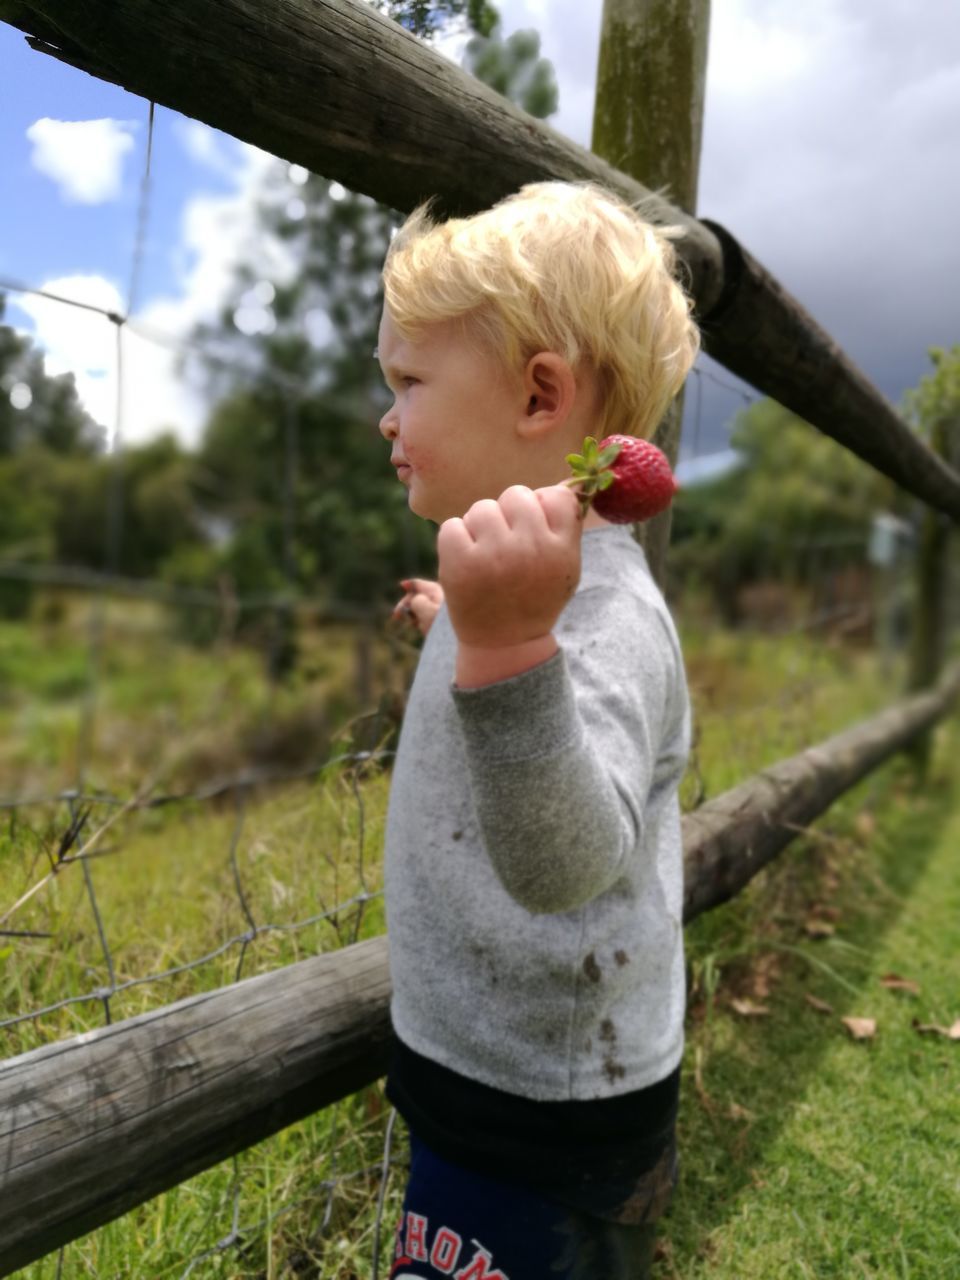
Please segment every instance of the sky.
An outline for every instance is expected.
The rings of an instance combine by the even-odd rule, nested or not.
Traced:
[[[949,0],[808,0],[713,0],[698,213],[721,223],[797,297],[894,404],[929,370],[928,347],[960,343],[960,4]],[[30,50],[20,32],[0,22],[0,153],[4,178],[0,214],[0,282],[17,282],[122,312],[126,309],[147,140],[148,102]],[[150,330],[180,341],[201,321],[216,317],[238,262],[252,262],[264,280],[284,270],[284,253],[255,234],[256,190],[272,157],[165,108],[157,108],[152,146],[150,215],[132,318]],[[202,392],[177,372],[175,353],[125,332],[123,394],[118,412],[115,326],[92,313],[9,291],[5,321],[31,336],[45,352],[48,372],[74,371],[83,402],[96,419],[131,442],[173,426],[188,443],[197,439],[207,407]],[[550,126],[588,147],[603,0],[498,0],[505,34],[534,27],[558,75],[560,107]],[[733,414],[755,393],[703,355],[688,390],[681,454],[689,474],[723,459]],[[247,314],[262,314],[267,289]]]

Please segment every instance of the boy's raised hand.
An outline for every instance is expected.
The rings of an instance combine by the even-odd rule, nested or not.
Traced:
[[[393,609],[392,618],[397,621],[408,620],[425,636],[428,632],[444,600],[443,590],[438,583],[427,579],[414,578],[401,580],[400,584],[406,593]]]
[[[582,524],[577,496],[564,484],[533,490],[524,486],[510,486],[498,500],[484,499],[474,504],[462,517],[449,519],[441,525],[438,537],[439,576],[453,626],[461,645],[483,650],[525,646],[550,636],[559,615],[576,590],[580,577]]]

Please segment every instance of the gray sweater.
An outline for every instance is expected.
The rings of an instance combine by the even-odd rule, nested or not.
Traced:
[[[454,684],[456,637],[443,607],[427,635],[411,692],[396,758],[386,832],[385,877],[394,1028],[413,1050],[473,1080],[536,1100],[587,1100],[624,1093],[658,1082],[677,1066],[683,1050],[682,846],[677,792],[689,749],[689,708],[680,647],[666,606],[628,527],[585,531],[581,584],[554,628],[561,652],[533,670],[477,690],[459,690]]]

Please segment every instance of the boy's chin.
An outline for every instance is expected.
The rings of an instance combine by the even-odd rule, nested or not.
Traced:
[[[445,517],[436,513],[435,504],[431,504],[424,496],[411,489],[408,492],[408,508],[415,515],[434,522],[440,525]]]
[[[472,495],[468,493],[438,495],[414,480],[408,487],[408,508],[413,514],[439,525],[452,518],[463,517],[473,504],[481,498],[492,496],[492,490],[482,490]]]
[[[452,510],[447,510],[445,505],[429,499],[428,495],[418,492],[412,487],[408,492],[408,508],[413,514],[439,525],[453,516],[462,513]]]

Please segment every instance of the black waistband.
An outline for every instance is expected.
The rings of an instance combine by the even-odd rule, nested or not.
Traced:
[[[506,1169],[514,1179],[558,1190],[587,1178],[614,1179],[644,1173],[656,1164],[673,1134],[679,1098],[680,1069],[647,1088],[624,1094],[585,1101],[540,1101],[505,1092],[465,1077],[421,1055],[396,1038],[387,1084],[387,1097],[421,1139],[447,1159],[501,1177]]]

